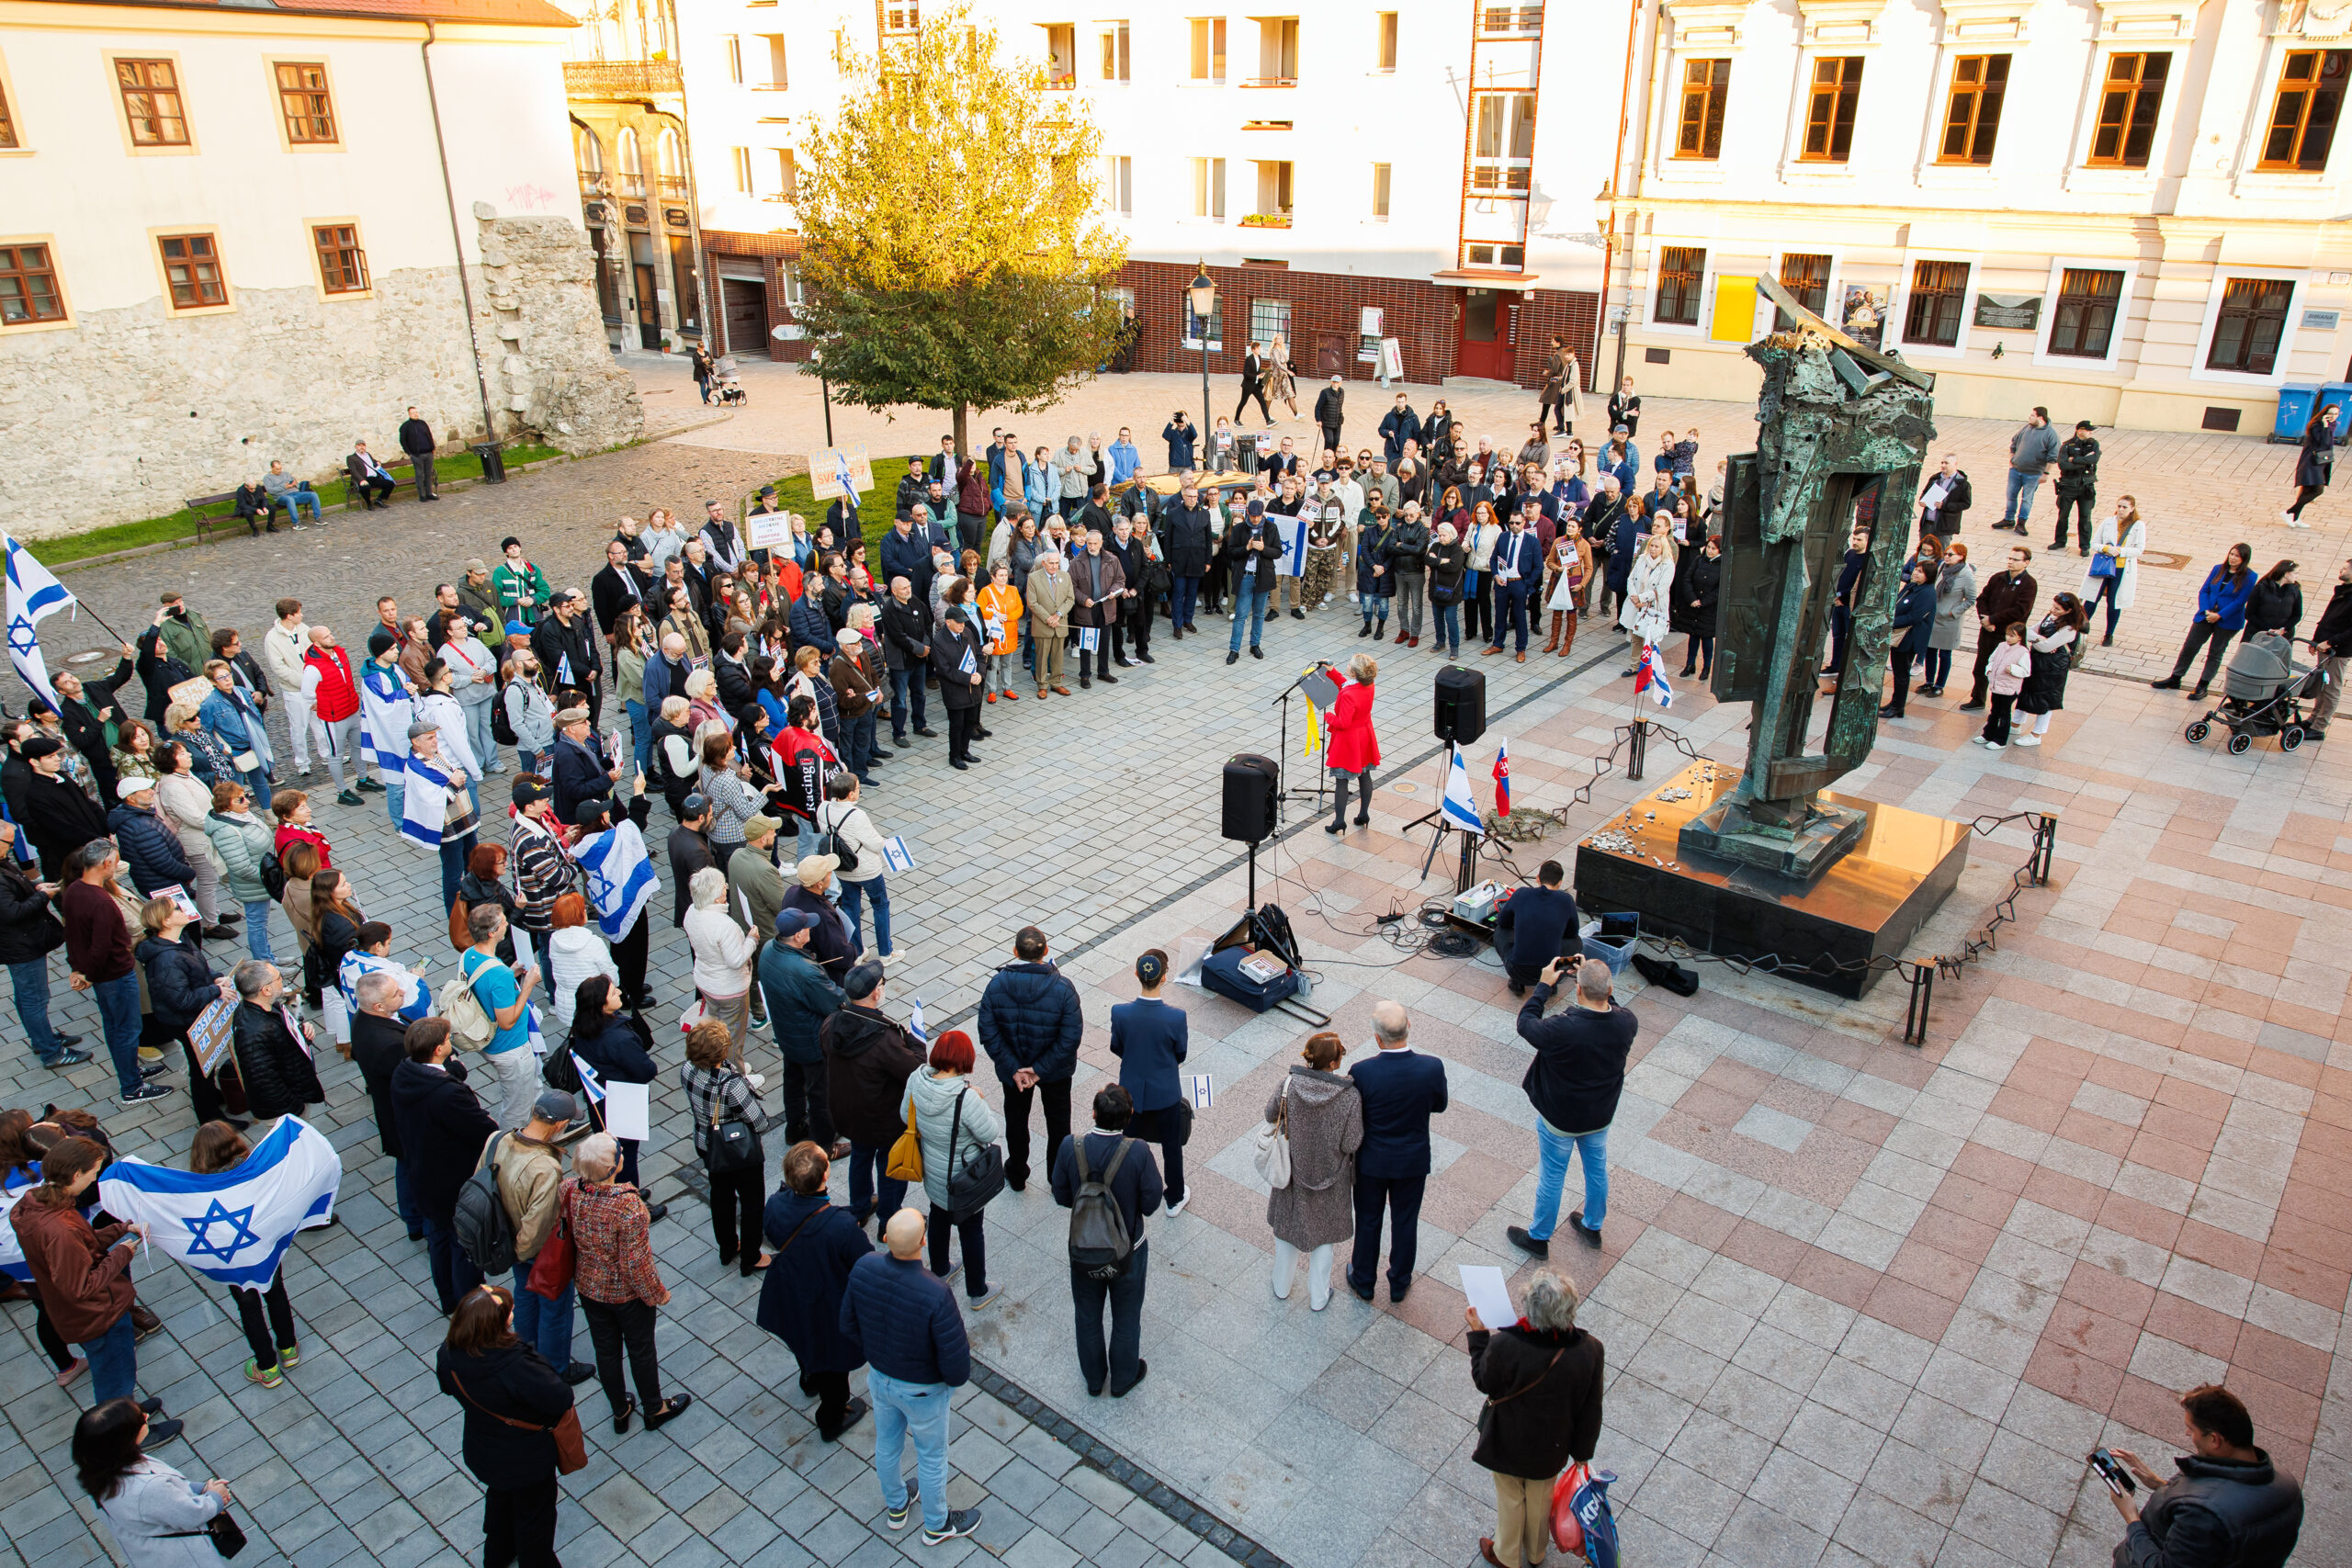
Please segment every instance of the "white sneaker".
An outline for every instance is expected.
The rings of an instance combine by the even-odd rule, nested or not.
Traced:
[[[2298,520],[2291,511],[2282,510],[2279,514],[2282,525],[2291,527],[2298,525]]]
[[[1188,1190],[1182,1197],[1168,1204],[1165,1211],[1167,1216],[1171,1218],[1181,1213],[1189,1203],[1193,1194]]]
[[[2011,744],[2021,747],[2040,747],[2042,743],[2042,737],[2036,735],[2029,734],[2015,738]]]
[[[764,1075],[748,1072],[742,1075],[749,1086],[755,1090],[763,1087],[766,1081]]]

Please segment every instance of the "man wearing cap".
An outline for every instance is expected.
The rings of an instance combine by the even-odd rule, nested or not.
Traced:
[[[423,787],[425,769],[446,780],[441,819],[437,822],[419,821],[418,828],[436,831],[445,911],[454,908],[470,853],[478,839],[479,812],[468,787],[469,781],[462,764],[442,754],[438,727],[427,718],[411,724],[407,736],[414,778],[404,777],[402,792],[395,796],[404,803],[408,787]],[[403,836],[407,836],[405,813],[401,818]]]
[[[63,876],[66,858],[87,842],[109,836],[107,814],[63,773],[65,745],[60,740],[38,734],[21,746],[20,754],[32,769],[26,791],[23,829],[40,858],[45,876],[54,881]]]
[[[678,824],[669,834],[665,846],[674,885],[673,925],[681,929],[690,904],[689,886],[695,872],[718,865],[707,838],[712,814],[708,802],[698,791],[688,794],[681,804]]]
[[[1336,374],[1329,378],[1329,385],[1317,397],[1314,411],[1317,423],[1320,429],[1322,446],[1335,451],[1341,448],[1344,397],[1343,378]]]
[[[626,879],[630,869],[642,865],[650,877],[651,871],[641,833],[651,806],[641,772],[632,798],[625,808],[610,798],[582,801],[571,819],[581,830],[571,849],[575,861],[588,865],[604,864],[606,876],[587,876],[582,889],[610,946],[626,1007],[639,1013],[654,1001],[645,986],[650,941],[649,899],[627,930],[615,937],[610,925],[627,912],[623,902],[628,896]],[[607,846],[606,835],[616,835],[625,842]]]
[[[826,1067],[828,1103],[833,1124],[850,1142],[849,1207],[861,1224],[877,1211],[887,1219],[904,1204],[907,1183],[887,1175],[888,1147],[907,1126],[903,1109],[908,1077],[922,1066],[922,1055],[902,1028],[883,1014],[884,968],[878,960],[867,959],[850,967],[843,978],[844,1005],[823,1021],[819,1039]]]
[[[517,921],[528,934],[543,973],[551,973],[552,915],[555,899],[578,886],[580,874],[554,827],[574,816],[581,802],[573,802],[569,814],[551,813],[550,788],[530,774],[515,780],[511,792],[514,813],[509,833],[517,892]]]
[[[553,716],[558,734],[552,753],[551,782],[554,808],[558,820],[569,820],[582,801],[607,795],[620,770],[616,763],[608,767],[594,740],[594,715],[588,707],[568,707]]]
[[[533,644],[543,666],[552,671],[556,690],[577,689],[584,695],[592,726],[599,719],[602,700],[601,660],[597,650],[598,637],[587,617],[585,603],[578,589],[568,589],[556,594],[550,602],[551,618],[534,628]]]
[[[818,965],[808,948],[811,936],[819,926],[819,917],[800,908],[781,908],[771,922],[774,938],[763,944],[755,971],[784,1066],[784,1112],[787,1143],[812,1140],[836,1159],[848,1156],[849,1144],[837,1139],[831,1110],[821,1033],[825,1022],[846,1003],[845,992]]]
[[[881,702],[879,677],[874,667],[874,655],[862,633],[846,627],[834,634],[836,650],[828,668],[828,677],[834,693],[843,731],[842,758],[862,782],[872,783],[871,771],[880,757],[876,745]]]
[[[368,635],[369,656],[360,671],[363,747],[362,763],[372,759],[380,778],[378,786],[385,795],[388,815],[396,833],[402,820],[405,776],[402,768],[408,749],[404,742],[414,719],[414,698],[397,662],[397,638],[379,626]]]
[[[2087,556],[2095,527],[2093,511],[2101,448],[2092,423],[2086,420],[2076,422],[2072,437],[2057,447],[2055,492],[2057,503],[2056,535],[2050,547],[2052,550],[2062,549],[2065,543],[2069,511],[2077,508],[2077,555]]]
[[[152,896],[161,887],[174,885],[193,889],[196,874],[174,827],[164,820],[158,807],[155,780],[136,776],[119,780],[116,786],[118,803],[107,818],[134,886],[142,895]]]
[[[552,1301],[526,1288],[537,1256],[551,1236],[560,1215],[563,1156],[558,1142],[578,1112],[572,1095],[548,1088],[538,1093],[521,1129],[489,1141],[477,1169],[492,1169],[500,1201],[513,1228],[515,1258],[512,1298],[514,1332],[525,1346],[534,1349],[569,1382],[577,1386],[595,1375],[593,1364],[571,1359],[576,1292],[571,1280]]]
[[[486,646],[494,649],[502,647],[505,639],[505,617],[500,611],[497,593],[492,584],[489,566],[477,557],[464,562],[464,579],[458,587],[458,596],[462,605],[490,629],[481,633],[481,639]]]
[[[807,951],[828,977],[840,984],[858,955],[845,919],[834,902],[826,897],[839,865],[837,857],[828,854],[813,854],[797,861],[793,875],[797,885],[787,889],[783,904],[784,910],[798,910],[811,916],[816,921]]]
[[[1227,529],[1224,545],[1233,590],[1232,624],[1227,664],[1237,663],[1246,626],[1251,657],[1262,659],[1262,630],[1269,597],[1274,586],[1282,552],[1282,539],[1267,521],[1265,503],[1254,499],[1248,503],[1244,518]]]
[[[542,570],[527,559],[518,538],[509,536],[501,541],[503,560],[489,575],[501,619],[521,622],[527,626],[535,626],[551,594],[550,586]]]

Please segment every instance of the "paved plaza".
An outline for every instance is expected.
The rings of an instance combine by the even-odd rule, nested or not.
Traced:
[[[2184,701],[2143,683],[2175,647],[2202,571],[2234,539],[2301,558],[2313,615],[2346,546],[2333,497],[2299,536],[2276,525],[2292,450],[2236,437],[2109,434],[2102,494],[2130,490],[2178,568],[2143,570],[2140,604],[2075,680],[2045,748],[1988,754],[1952,696],[1915,700],[1842,790],[1956,819],[2055,812],[2056,876],[2020,896],[1996,951],[1939,987],[1927,1045],[1903,1046],[1899,983],[1855,1003],[1704,964],[1695,997],[1623,982],[1642,1027],[1616,1133],[1605,1248],[1555,1245],[1608,1352],[1605,1466],[1630,1563],[1745,1568],[2105,1563],[2119,1527],[2082,1454],[2123,1442],[2162,1468],[2178,1445],[2177,1390],[2222,1378],[2249,1403],[2261,1443],[2309,1489],[2301,1563],[2352,1553],[2352,1371],[2337,1370],[2352,1271],[2352,1058],[2341,913],[2352,900],[2352,750],[2189,747]],[[696,1404],[661,1433],[614,1438],[587,1384],[588,1469],[565,1480],[559,1546],[567,1566],[952,1562],[1464,1565],[1493,1526],[1493,1490],[1477,1466],[1458,1264],[1522,1265],[1503,1232],[1531,1214],[1536,1144],[1512,999],[1493,960],[1408,953],[1376,919],[1451,885],[1417,882],[1437,779],[1427,647],[1379,649],[1384,752],[1372,828],[1330,840],[1302,803],[1259,859],[1260,897],[1283,906],[1310,956],[1314,1003],[1360,1054],[1376,999],[1400,1000],[1453,1085],[1421,1224],[1420,1278],[1405,1303],[1275,1301],[1252,1129],[1306,1030],[1182,987],[1197,1071],[1216,1086],[1186,1155],[1193,1205],[1148,1223],[1148,1382],[1125,1401],[1088,1398],[1072,1355],[1061,1213],[1039,1182],[990,1206],[989,1269],[1006,1294],[967,1322],[982,1376],[959,1396],[950,1504],[986,1509],[978,1537],[933,1550],[883,1529],[867,1421],[836,1448],[819,1442],[787,1350],[752,1323],[758,1285],[718,1265],[705,1213],[675,1179],[693,1153],[674,1075],[659,1087],[643,1168],[673,1213],[654,1232],[673,1300],[660,1324],[663,1380]],[[1276,750],[1280,692],[1309,660],[1365,649],[1345,604],[1268,624],[1266,660],[1227,668],[1221,618],[1108,689],[994,708],[975,772],[947,771],[944,738],[900,754],[865,802],[918,861],[891,885],[898,945],[888,1010],[965,1018],[1021,923],[1043,925],[1086,1002],[1078,1105],[1108,1072],[1107,1021],[1141,949],[1204,944],[1244,908],[1242,857],[1216,834],[1216,771],[1228,753]],[[222,1292],[161,1261],[135,1270],[169,1331],[140,1347],[141,1383],[189,1426],[164,1459],[236,1487],[257,1562],[445,1564],[479,1561],[480,1490],[456,1457],[459,1414],[430,1371],[442,1332],[422,1247],[404,1238],[357,1069],[328,1055],[317,1122],[345,1153],[341,1226],[306,1235],[287,1265],[305,1354],[279,1390],[245,1384],[241,1333]],[[261,542],[242,540],[61,575],[101,616],[132,633],[167,585],[251,637],[284,592],[356,645],[382,591],[409,606],[514,532],[560,584],[586,582],[616,512],[740,496],[822,440],[814,387],[782,367],[752,367],[751,408],[684,435]],[[1520,809],[1566,807],[1632,713],[1621,643],[1589,627],[1568,659],[1488,660],[1490,728],[1469,759],[1482,800],[1495,738],[1508,737]],[[42,1568],[108,1559],[65,1452],[76,1404],[54,1387],[20,1305],[0,1335],[0,1539]],[[321,791],[319,818],[365,908],[436,983],[451,971],[430,858],[395,840],[380,807],[339,808]],[[0,1051],[0,1105],[92,1104],[126,1154],[185,1163],[187,1100],[121,1111],[96,1063],[62,1078]],[[1019,420],[1026,446],[1125,423],[1151,437],[1197,379],[1113,376],[1062,410]],[[1973,841],[1968,872],[1913,953],[1958,951],[2029,853],[2022,823]],[[1510,846],[1518,870],[1557,856],[1672,770],[1655,743],[1645,784],[1610,770],[1543,841]],[[1736,763],[1747,714],[1684,682],[1667,724],[1699,753]],[[1965,538],[1990,541],[2009,425],[1945,422],[1980,496]],[[1644,428],[1698,425],[1711,458],[1750,444],[1745,406],[1658,401]],[[934,447],[940,416],[835,412],[836,434],[884,452]],[[692,986],[665,893],[654,904],[653,979],[673,1017]],[[1445,393],[1474,429],[1516,442],[1532,399],[1482,389]],[[654,406],[697,412],[682,365],[632,363]],[[94,1033],[95,1009],[58,985],[60,1026]],[[101,638],[52,619],[53,652]],[[1387,400],[1351,383],[1363,431]]]

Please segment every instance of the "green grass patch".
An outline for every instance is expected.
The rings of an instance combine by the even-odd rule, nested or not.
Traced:
[[[115,525],[29,543],[35,559],[53,567],[116,552],[193,536],[195,529],[192,514],[184,507],[163,516]],[[469,451],[436,461],[436,482],[445,483],[478,479],[481,472],[481,459]],[[559,448],[524,444],[506,447],[504,459],[510,468],[561,456]],[[316,486],[322,508],[339,507],[347,498],[347,480],[339,479]]]
[[[898,482],[905,473],[908,455],[871,459],[876,487],[861,497],[859,515],[863,534],[870,547],[891,527],[895,518],[895,500]],[[811,479],[806,474],[775,479],[780,507],[808,519],[811,536],[822,523],[832,502],[815,499]],[[758,500],[755,493],[744,500],[745,512]]]

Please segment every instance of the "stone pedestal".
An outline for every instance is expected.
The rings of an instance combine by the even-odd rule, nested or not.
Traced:
[[[1886,971],[1860,967],[1877,957],[1903,956],[1905,946],[1955,886],[1966,859],[1970,830],[1962,823],[1825,792],[1818,803],[1829,823],[1854,822],[1824,829],[1850,840],[1849,848],[1803,879],[1693,847],[1690,831],[1702,818],[1716,818],[1740,776],[1736,767],[1704,761],[1691,764],[1578,843],[1573,885],[1578,906],[1588,915],[1629,911],[1639,914],[1645,932],[1679,937],[1699,951],[1752,959],[1777,954],[1777,975],[1843,997],[1860,998]]]

